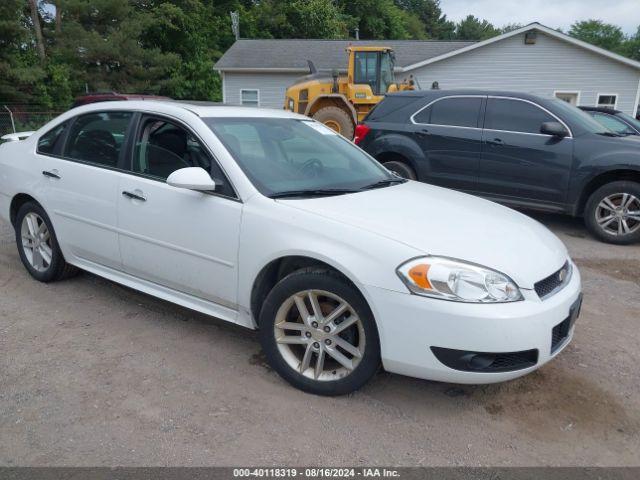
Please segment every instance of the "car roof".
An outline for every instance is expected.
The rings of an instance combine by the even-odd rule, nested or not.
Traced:
[[[448,96],[465,95],[490,96],[498,96],[511,97],[529,100],[541,100],[542,98],[537,95],[521,92],[498,90],[466,89],[430,89],[428,90],[411,90],[387,94],[388,97],[403,96],[430,98],[436,98]]]
[[[158,110],[176,109],[188,111],[202,118],[213,117],[228,117],[281,118],[310,119],[308,117],[281,109],[259,108],[253,107],[222,104],[211,102],[189,101],[159,100],[161,99],[149,99],[143,101],[137,100],[118,102],[106,101],[108,102],[95,102],[72,109],[67,113],[88,113],[92,111],[117,110],[131,110],[146,111],[153,110],[154,106],[162,107]]]

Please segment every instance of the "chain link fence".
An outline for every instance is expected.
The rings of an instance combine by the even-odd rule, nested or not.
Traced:
[[[37,105],[28,105],[4,104],[0,103],[0,136],[10,133],[26,131],[36,130],[49,121],[63,112],[61,111],[52,111]]]

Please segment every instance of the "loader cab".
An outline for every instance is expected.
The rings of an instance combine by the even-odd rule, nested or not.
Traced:
[[[393,51],[387,48],[373,47],[349,47],[349,84],[354,84],[354,86],[368,85],[371,90],[371,94],[378,96],[383,96],[394,82],[394,69],[395,57]]]

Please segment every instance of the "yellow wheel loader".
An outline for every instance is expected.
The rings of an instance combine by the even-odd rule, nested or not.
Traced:
[[[394,72],[394,53],[391,48],[370,46],[349,46],[346,50],[349,60],[346,77],[334,70],[331,75],[319,73],[313,63],[309,61],[310,74],[301,78],[287,89],[284,108],[288,110],[309,116],[321,122],[349,139],[353,139],[355,126],[383,97],[385,93],[415,89],[412,77],[400,83],[395,83]]]

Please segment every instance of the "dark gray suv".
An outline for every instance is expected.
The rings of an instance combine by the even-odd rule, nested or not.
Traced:
[[[387,95],[356,129],[356,143],[390,169],[403,177],[468,192],[516,207],[538,209],[584,217],[586,225],[595,236],[606,242],[625,244],[640,241],[640,137],[621,136],[607,129],[580,110],[560,100],[542,98],[524,93],[468,90],[453,91],[432,90],[405,92]]]

